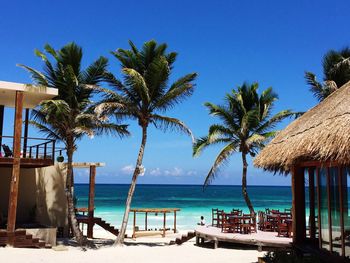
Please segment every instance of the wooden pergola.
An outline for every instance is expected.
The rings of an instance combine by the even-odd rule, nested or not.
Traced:
[[[105,166],[105,163],[95,162],[84,162],[82,163],[73,163],[73,168],[82,168],[89,169],[89,188],[88,203],[88,207],[86,208],[79,208],[78,207],[77,212],[87,212],[87,220],[77,220],[79,221],[83,223],[83,222],[87,224],[87,237],[89,238],[93,238],[93,228],[95,223],[94,216],[94,211],[95,207],[94,203],[95,193],[96,169],[96,167],[101,167]]]
[[[138,234],[142,233],[145,235],[152,235],[161,233],[163,237],[165,237],[166,231],[166,214],[169,213],[173,213],[174,215],[174,226],[173,230],[175,234],[177,230],[176,223],[176,213],[181,210],[178,208],[135,208],[137,209],[132,209],[129,211],[133,212],[134,216],[133,223],[133,232],[132,237],[135,238]],[[163,214],[163,227],[161,230],[157,231],[148,231],[148,214],[154,214],[158,215],[159,214]],[[144,213],[145,215],[145,226],[144,230],[137,229],[136,224],[136,217],[137,213]]]

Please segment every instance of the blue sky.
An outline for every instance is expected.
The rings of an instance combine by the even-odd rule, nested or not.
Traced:
[[[191,128],[196,136],[206,135],[209,125],[215,122],[202,105],[206,101],[220,103],[225,94],[245,81],[260,83],[260,90],[272,86],[280,98],[274,110],[290,109],[303,111],[315,105],[316,101],[308,90],[303,77],[305,69],[312,71],[322,77],[321,58],[330,49],[339,49],[349,44],[349,1],[171,1],[18,1],[2,1],[1,7],[0,26],[1,42],[0,80],[30,83],[29,75],[15,64],[21,63],[41,69],[41,61],[32,53],[35,48],[42,49],[47,42],[58,49],[68,42],[74,41],[84,48],[84,63],[88,64],[102,54],[110,59],[110,69],[119,75],[120,67],[108,52],[120,48],[127,48],[129,38],[138,46],[150,39],[168,43],[169,50],[179,52],[174,72],[174,79],[189,72],[199,73],[195,94],[176,109],[169,111],[168,115],[180,118]],[[201,184],[219,149],[214,147],[204,152],[201,157],[193,159],[191,155],[191,141],[188,137],[173,133],[164,134],[151,128],[144,160],[146,174],[140,178],[139,183],[172,183]],[[130,171],[135,161],[140,141],[140,131],[135,123],[130,122],[131,137],[123,140],[111,137],[84,138],[79,144],[79,148],[75,155],[75,161],[97,161],[106,162],[106,167],[98,169],[97,181],[101,183],[129,183],[131,178]],[[250,159],[248,184],[290,185],[290,178],[266,173],[254,168]],[[229,165],[224,168],[214,184],[241,184],[241,160],[238,154],[233,156]],[[12,111],[6,110],[5,135],[12,132]],[[87,171],[76,171],[76,182],[88,182]],[[38,136],[33,128],[29,135]],[[288,122],[284,122],[279,128],[283,128]]]

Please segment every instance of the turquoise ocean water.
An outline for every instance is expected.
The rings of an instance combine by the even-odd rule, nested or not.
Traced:
[[[211,208],[219,208],[229,211],[233,208],[238,208],[248,213],[241,192],[241,186],[209,186],[204,192],[201,185],[137,185],[132,205],[133,208],[180,208],[181,210],[177,215],[177,223],[178,229],[186,230],[193,229],[200,220],[200,216],[204,216],[207,223],[211,223]],[[101,217],[119,229],[124,211],[125,203],[129,185],[117,184],[97,184],[95,191],[95,216]],[[291,207],[291,188],[288,186],[249,186],[248,191],[256,211],[263,210],[268,207],[274,209],[282,209]],[[78,199],[77,207],[87,207],[88,199],[88,184],[75,184],[75,194]],[[163,218],[161,215],[149,215],[149,228],[156,228],[162,226]],[[137,224],[142,227],[144,222],[144,216],[137,216]],[[167,216],[167,224],[172,227],[173,215]],[[129,224],[129,228],[133,218],[130,213]]]

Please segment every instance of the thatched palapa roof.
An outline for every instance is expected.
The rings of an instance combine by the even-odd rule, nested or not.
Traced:
[[[307,161],[335,161],[346,166],[350,164],[350,81],[338,90],[332,94],[316,106],[305,113],[290,124],[275,137],[260,153],[253,162],[255,166],[276,172],[288,172],[292,166],[300,162]]]

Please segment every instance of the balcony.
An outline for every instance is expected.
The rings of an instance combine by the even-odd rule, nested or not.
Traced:
[[[55,146],[56,141],[54,140],[39,138],[22,137],[21,140],[22,149],[21,151],[20,166],[23,168],[32,168],[50,166],[54,164],[55,158],[55,153],[63,151],[60,149],[56,149]],[[12,136],[0,136],[1,149],[0,152],[0,167],[12,167],[14,159],[13,156],[13,150],[12,146],[14,137]]]

